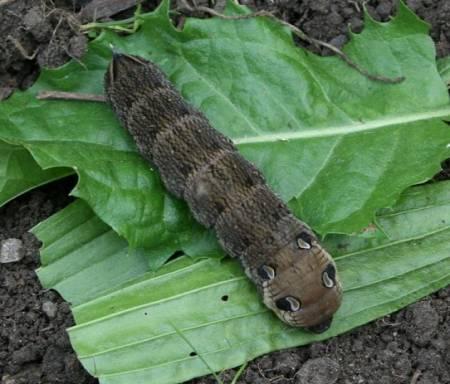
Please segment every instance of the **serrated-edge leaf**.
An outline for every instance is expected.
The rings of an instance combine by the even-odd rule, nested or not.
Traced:
[[[26,144],[43,166],[65,165],[76,168],[81,180],[74,193],[91,205],[95,213],[135,247],[160,247],[167,254],[192,242],[193,230],[198,234],[202,231],[193,221],[184,204],[165,196],[159,178],[139,157],[130,137],[118,124],[106,106],[85,103],[36,101],[33,95],[43,88],[101,93],[103,72],[111,55],[109,43],[124,51],[141,55],[158,63],[188,100],[205,112],[215,127],[239,142],[239,151],[263,170],[270,184],[300,217],[321,233],[356,231],[370,222],[375,211],[394,202],[405,187],[429,179],[448,155],[448,127],[442,122],[450,113],[447,93],[436,68],[434,47],[423,23],[405,7],[401,6],[397,16],[389,23],[370,22],[361,34],[353,36],[345,51],[350,57],[368,70],[390,76],[405,75],[406,81],[396,85],[381,84],[366,79],[337,58],[316,56],[295,47],[290,32],[271,19],[259,18],[246,20],[188,19],[182,32],[176,29],[168,17],[168,2],[164,2],[156,12],[141,16],[143,23],[140,31],[124,39],[106,32],[90,44],[84,63],[88,71],[73,62],[58,70],[44,72],[37,84],[27,94],[15,95],[0,107],[7,110],[3,117],[0,136]],[[171,210],[171,220],[166,220],[166,210]]]
[[[60,179],[73,173],[72,169],[66,168],[60,168],[42,169],[36,162],[27,150],[21,146],[10,144],[0,140],[0,207],[22,194],[28,191],[56,180]]]

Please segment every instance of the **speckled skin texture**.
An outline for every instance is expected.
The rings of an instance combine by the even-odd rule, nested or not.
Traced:
[[[342,292],[333,261],[326,251],[322,248],[313,232],[292,214],[286,205],[269,189],[261,172],[252,164],[243,158],[229,139],[212,127],[205,116],[185,101],[156,65],[139,57],[120,54],[115,54],[105,77],[105,88],[108,101],[122,124],[132,135],[142,156],[158,169],[165,187],[175,196],[187,202],[195,218],[203,225],[214,230],[222,247],[230,256],[238,258],[250,279],[255,283],[263,297],[264,303],[275,312],[280,319],[293,326],[306,327],[319,333],[328,329],[333,315],[340,305]]]

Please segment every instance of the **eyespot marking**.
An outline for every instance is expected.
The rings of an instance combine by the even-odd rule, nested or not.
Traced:
[[[299,300],[291,296],[286,296],[286,297],[278,299],[275,304],[276,304],[277,308],[284,311],[294,312],[298,311],[301,307],[301,304]]]
[[[261,279],[270,281],[270,280],[274,279],[275,275],[275,269],[272,267],[268,265],[262,265],[258,268],[257,272],[259,276]]]
[[[333,264],[329,264],[325,269],[322,274],[322,281],[324,285],[326,288],[330,288],[334,287],[335,283],[336,274],[336,270]]]
[[[302,232],[297,239],[297,244],[299,248],[304,249],[311,249],[312,239],[312,238],[308,233],[304,232]]]

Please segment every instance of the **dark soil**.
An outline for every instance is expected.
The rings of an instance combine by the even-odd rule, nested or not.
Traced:
[[[257,3],[256,8],[267,8],[275,10],[277,15],[283,19],[297,26],[310,36],[330,43],[341,48],[348,40],[347,32],[349,28],[356,33],[361,32],[363,28],[362,13],[363,8],[360,3],[365,3],[368,11],[375,20],[386,22],[395,12],[397,0],[370,0],[366,1],[340,0],[333,1],[323,0],[309,0],[299,1],[279,0],[274,2],[268,1],[249,0],[242,3]],[[450,54],[450,0],[404,0],[410,8],[431,25],[430,33],[436,45],[437,57],[443,57]],[[321,53],[327,53],[314,47],[307,47],[312,50]]]
[[[67,4],[62,1],[56,2],[61,8],[55,8],[55,3],[43,0],[23,0],[19,1],[3,0],[4,6],[0,0],[0,100],[9,96],[15,88],[26,89],[35,81],[41,67],[56,67],[62,65],[71,58],[78,59],[84,54],[87,44],[87,38],[78,31],[79,22],[70,10],[74,10],[73,5],[69,0]]]
[[[331,340],[304,347],[277,352],[261,357],[250,364],[240,378],[239,383],[346,384],[443,384],[450,383],[450,286],[435,294],[394,314]],[[0,209],[0,240],[15,238],[23,242],[25,256],[20,262],[0,265],[0,384],[71,383],[83,384],[98,382],[84,371],[71,348],[65,329],[73,323],[68,305],[54,292],[42,290],[34,272],[39,264],[39,243],[27,230],[64,206],[71,200],[66,196],[76,180],[69,178],[29,193]],[[80,58],[85,50],[87,41],[78,31],[77,13],[86,0],[61,1],[31,0],[0,0],[0,99],[6,97],[16,88],[24,89],[32,84],[42,66],[57,66],[72,58]],[[243,2],[255,8],[275,10],[280,17],[300,27],[310,36],[341,46],[346,42],[348,24],[356,33],[363,28],[360,1],[342,0],[331,1],[321,0],[287,1],[249,0]],[[408,5],[432,25],[431,33],[440,57],[450,54],[450,0],[407,0]],[[386,21],[394,11],[393,0],[371,0],[366,5],[375,19]],[[231,369],[223,374],[224,382],[229,384],[236,371]],[[215,383],[212,378],[207,377],[189,382],[198,384]],[[450,173],[448,163],[445,170],[438,178],[447,178]],[[145,3],[147,9],[153,7],[156,1]],[[122,12],[118,17],[129,16],[129,12]]]
[[[450,384],[450,289],[449,287],[392,315],[325,342],[311,344],[310,346],[275,352],[257,359],[245,370],[238,383],[267,384],[271,383],[284,384],[356,384],[360,383],[371,384]],[[192,384],[212,384],[216,381],[210,377],[191,381]],[[224,382],[229,383],[237,370],[231,370],[223,374]]]
[[[98,382],[84,371],[73,352],[65,329],[74,323],[68,306],[56,292],[45,290],[41,287],[34,271],[39,265],[39,241],[27,230],[59,210],[69,203],[68,192],[73,188],[76,179],[69,178],[24,195],[0,209],[0,241],[11,238],[21,239],[25,256],[20,262],[4,264],[0,264],[0,376],[2,384],[72,383],[77,384]]]

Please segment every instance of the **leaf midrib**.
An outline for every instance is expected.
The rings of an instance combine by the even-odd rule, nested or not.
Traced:
[[[389,126],[412,123],[438,118],[450,117],[450,105],[444,107],[425,112],[413,113],[382,118],[360,123],[349,125],[343,125],[331,127],[317,128],[307,130],[292,132],[278,132],[274,134],[265,134],[257,136],[246,136],[232,139],[236,145],[239,145],[285,141],[340,136],[360,133],[377,129],[381,129]]]

